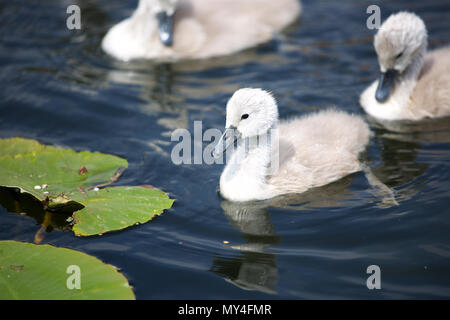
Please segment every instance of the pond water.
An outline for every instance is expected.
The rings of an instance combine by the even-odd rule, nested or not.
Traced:
[[[378,65],[371,41],[374,31],[366,28],[366,9],[373,1],[303,1],[304,15],[272,41],[255,48],[224,58],[168,64],[143,61],[124,63],[116,61],[100,51],[101,38],[111,26],[129,15],[138,1],[47,1],[31,2],[13,0],[0,3],[0,138],[18,136],[36,139],[47,144],[114,154],[126,158],[130,165],[116,185],[155,185],[177,200],[171,209],[149,223],[97,237],[79,238],[70,231],[55,230],[46,234],[42,242],[83,251],[120,268],[133,286],[138,299],[233,299],[364,298],[450,298],[450,209],[450,125],[448,119],[386,129],[369,120],[374,134],[364,158],[378,178],[395,191],[399,206],[390,205],[374,192],[363,173],[356,173],[331,185],[292,199],[239,205],[224,201],[217,192],[222,165],[173,165],[170,156],[174,143],[169,138],[175,128],[186,128],[193,132],[194,120],[202,120],[203,129],[224,127],[226,101],[239,87],[260,87],[272,91],[278,99],[281,119],[296,116],[333,105],[346,111],[364,115],[358,104],[359,93],[378,76]],[[393,12],[406,9],[416,12],[425,20],[429,33],[430,49],[446,44],[450,34],[450,2],[437,0],[421,1],[378,1],[383,21]],[[0,205],[0,239],[32,242],[39,227],[34,219],[10,212]],[[75,2],[82,11],[82,30],[69,32],[66,27],[66,7]],[[381,270],[381,290],[368,290],[366,268],[377,264]]]

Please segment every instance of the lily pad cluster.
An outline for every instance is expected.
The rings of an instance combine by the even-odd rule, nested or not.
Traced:
[[[125,159],[112,155],[95,152],[83,151],[79,152],[69,149],[46,146],[34,140],[19,138],[0,139],[0,185],[12,188],[17,188],[22,192],[30,194],[43,203],[47,210],[56,211],[74,211],[73,216],[74,225],[72,229],[76,235],[87,236],[101,234],[111,231],[123,229],[132,225],[147,222],[167,209],[171,208],[173,201],[168,195],[159,189],[140,186],[123,186],[105,187],[118,179],[124,170],[128,167],[128,163]]]
[[[102,234],[109,231],[120,230],[133,225],[147,222],[172,206],[174,200],[170,199],[166,193],[151,186],[107,186],[116,181],[128,166],[128,162],[124,159],[116,156],[88,151],[77,152],[73,150],[43,145],[33,140],[20,138],[0,139],[0,197],[7,207],[15,212],[31,208],[43,219],[42,226],[35,237],[35,242],[40,242],[42,228],[51,225],[51,213],[73,213],[70,219],[73,223],[72,230],[76,235],[86,236]],[[126,278],[114,266],[106,264],[94,257],[71,249],[13,241],[0,241],[0,300],[5,299],[135,299],[133,291]]]

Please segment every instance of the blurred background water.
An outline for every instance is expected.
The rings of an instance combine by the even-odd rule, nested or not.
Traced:
[[[0,2],[0,138],[19,136],[36,139],[44,143],[77,149],[111,153],[128,159],[130,166],[116,184],[130,185],[151,184],[169,193],[176,201],[172,209],[149,223],[98,237],[78,238],[70,231],[53,230],[41,242],[84,251],[120,268],[130,281],[138,299],[272,298],[450,298],[450,215],[449,204],[450,124],[448,119],[425,122],[419,125],[384,128],[369,119],[374,136],[364,157],[379,179],[395,190],[400,206],[389,206],[373,191],[363,173],[356,173],[331,185],[292,199],[239,205],[225,201],[216,193],[222,165],[174,165],[169,157],[175,142],[170,142],[170,133],[177,128],[186,128],[193,132],[194,120],[202,120],[204,129],[224,127],[226,101],[239,87],[259,87],[272,91],[278,99],[281,119],[296,116],[333,105],[346,111],[364,115],[358,104],[359,93],[378,76],[378,66],[372,43],[374,31],[366,28],[366,8],[373,3],[380,6],[383,21],[393,12],[406,9],[420,14],[428,27],[430,49],[447,44],[450,34],[450,2],[441,0],[365,1],[303,0],[303,16],[271,42],[228,57],[169,64],[140,61],[125,63],[116,61],[100,51],[101,38],[111,26],[130,15],[138,1],[62,0],[23,1],[12,0]],[[0,209],[0,238],[32,242],[39,227],[36,220],[13,213],[5,203]],[[66,7],[74,3],[81,7],[82,30],[69,31],[66,27]],[[366,268],[373,263],[381,268],[381,290],[368,290]]]

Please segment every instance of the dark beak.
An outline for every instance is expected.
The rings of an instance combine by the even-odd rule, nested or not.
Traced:
[[[389,96],[393,88],[395,83],[395,79],[398,72],[396,70],[392,69],[388,69],[385,73],[381,73],[375,95],[376,100],[379,102],[385,102]]]
[[[228,127],[230,128],[226,128],[218,143],[215,147],[212,153],[213,157],[215,158],[219,158],[221,154],[222,154],[232,145],[240,138],[240,134],[238,130],[233,126]]]
[[[159,30],[159,36],[161,41],[164,45],[169,47],[172,46],[173,42],[173,21],[174,23],[173,15],[169,15],[165,12],[159,12],[157,15],[158,24]]]

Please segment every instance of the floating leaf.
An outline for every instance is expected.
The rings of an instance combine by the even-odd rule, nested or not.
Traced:
[[[17,187],[23,192],[29,193],[42,201],[46,199],[49,207],[61,206],[71,202],[64,194],[78,188],[85,188],[101,184],[116,179],[128,164],[126,160],[115,156],[94,152],[76,152],[72,150],[43,146],[33,141],[22,139],[13,138],[0,140],[2,149],[0,159],[0,184],[9,187]],[[83,174],[78,173],[84,167]]]
[[[81,252],[65,248],[59,248],[49,245],[37,245],[15,241],[0,241],[0,300],[9,299],[31,300],[38,299],[46,300],[87,299],[109,299],[113,300],[120,299],[136,299],[127,279],[114,267],[104,263],[96,258]],[[80,272],[80,289],[74,288],[76,271],[70,270],[69,266],[76,266]]]
[[[15,138],[4,139],[0,139],[0,156],[13,156],[19,154],[37,152],[45,150],[50,150],[55,148],[50,146],[46,146],[34,140],[21,138],[19,137],[13,137]]]
[[[0,139],[0,144],[2,148],[0,152],[0,182],[2,186],[17,188],[23,192],[33,196],[45,204],[45,208],[52,211],[76,212],[74,216],[74,232],[78,235],[89,235],[100,234],[110,231],[123,229],[134,224],[147,222],[172,206],[173,201],[161,190],[142,187],[119,187],[99,189],[98,187],[107,185],[116,180],[128,165],[126,160],[115,156],[94,152],[78,152],[68,149],[64,149],[41,145],[35,141],[18,138]]]
[[[86,236],[105,233],[109,231],[122,229],[134,224],[147,222],[153,218],[172,206],[173,202],[163,191],[156,189],[150,189],[142,187],[111,187],[96,191],[92,190],[86,192],[86,195],[73,195],[73,199],[83,204],[85,208],[74,213],[75,224],[73,230],[76,235]]]

